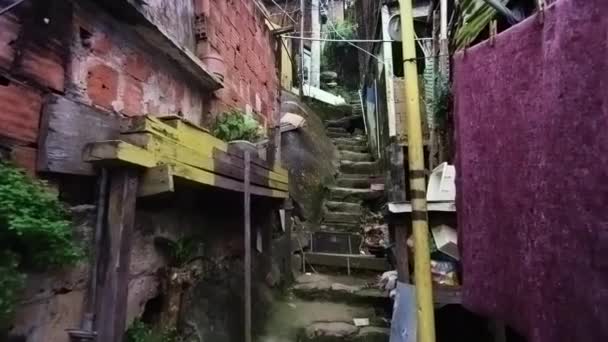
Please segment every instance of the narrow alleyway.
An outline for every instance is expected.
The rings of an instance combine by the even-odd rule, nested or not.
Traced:
[[[353,116],[326,122],[326,132],[335,145],[339,155],[339,172],[334,185],[329,187],[324,200],[322,221],[315,231],[310,232],[310,243],[304,255],[303,267],[305,271],[299,275],[283,301],[277,303],[263,342],[306,341],[388,341],[391,304],[388,296],[376,287],[379,275],[389,267],[385,257],[371,255],[365,247],[364,227],[367,223],[373,225],[372,203],[376,204],[383,194],[383,190],[372,190],[372,185],[378,181],[379,167],[369,151],[367,137],[358,130],[354,133],[350,120],[361,120],[360,107],[354,107]],[[360,252],[366,250],[365,255]]]

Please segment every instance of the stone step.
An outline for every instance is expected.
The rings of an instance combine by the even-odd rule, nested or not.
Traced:
[[[372,161],[372,155],[369,153],[364,153],[349,151],[340,151],[340,159],[342,160],[353,161],[357,162],[358,161]]]
[[[337,212],[329,211],[324,213],[323,220],[326,223],[346,223],[356,225],[360,224],[361,220],[361,214],[354,214],[350,212]]]
[[[338,149],[340,151],[347,151],[363,153],[369,152],[369,149],[367,145],[354,145],[338,143],[334,143],[334,144]]]
[[[342,174],[337,177],[336,184],[340,187],[350,188],[365,189],[369,189],[372,183],[372,177],[357,175]]]
[[[311,264],[314,266],[325,266],[337,268],[344,270],[349,269],[369,270],[383,272],[391,269],[386,259],[387,258],[378,258],[374,256],[357,254],[347,255],[349,254],[328,253],[312,252],[305,252],[304,255],[307,263]]]
[[[351,136],[350,133],[346,133],[332,132],[326,132],[326,135],[330,138],[348,138]]]
[[[334,201],[340,201],[345,202],[358,203],[364,200],[368,200],[380,198],[384,192],[375,190],[338,187],[330,187],[329,200]]]
[[[355,254],[359,252],[362,239],[362,235],[357,232],[346,232],[324,231],[316,231],[311,234],[309,247],[311,252],[331,253],[342,254]]]
[[[333,302],[364,305],[382,307],[390,303],[389,297],[375,286],[377,280],[373,277],[349,276],[345,276],[318,274],[302,274],[296,278],[295,284],[292,288],[294,294],[300,298],[310,300],[324,300]]]
[[[332,223],[325,222],[325,223],[321,225],[320,230],[321,232],[336,233],[352,233],[356,234],[360,233],[361,229],[361,224],[339,223],[334,222]]]
[[[338,138],[333,138],[331,139],[333,143],[337,145],[338,144],[346,146],[367,146],[367,142],[366,139],[359,137],[336,137]]]
[[[325,204],[326,209],[330,211],[344,212],[348,212],[354,214],[361,214],[362,212],[362,208],[361,204],[357,203],[342,202],[336,201],[326,201]]]
[[[370,162],[352,162],[342,160],[344,161],[340,161],[340,166],[339,170],[342,172],[352,174],[376,175],[379,171],[379,166],[378,162],[374,161]]]
[[[386,328],[369,326],[360,328],[356,327],[354,324],[342,322],[317,322],[305,328],[300,337],[300,341],[305,342],[340,342],[344,341],[355,342],[385,342],[389,340],[390,336],[390,329]]]
[[[341,127],[327,127],[326,130],[327,132],[342,133],[348,133],[348,132],[345,128]]]

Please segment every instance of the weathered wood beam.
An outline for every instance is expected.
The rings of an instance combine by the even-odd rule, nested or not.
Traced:
[[[176,164],[172,166],[173,175],[181,179],[234,191],[243,192],[244,190],[243,182],[232,179],[184,164]],[[288,192],[275,189],[266,188],[261,186],[251,185],[251,194],[256,195],[277,198],[288,198]]]
[[[129,276],[129,271],[136,206],[136,197],[138,186],[138,171],[131,168],[117,170],[111,171],[111,178],[107,220],[107,226],[103,233],[102,244],[100,251],[100,274],[98,286],[99,292],[96,327],[99,341],[121,341],[126,327],[126,317]]]
[[[373,256],[361,255],[351,255],[328,253],[323,253],[307,252],[305,254],[306,262],[315,265],[329,266],[356,269],[363,269],[379,271],[385,271],[389,269],[389,266],[386,259]]]
[[[138,191],[138,197],[145,197],[174,192],[175,190],[175,186],[172,171],[170,165],[161,165],[147,169],[142,174]]]
[[[48,95],[43,106],[40,126],[39,145],[37,163],[37,171],[94,176],[95,172],[93,165],[82,160],[83,148],[89,143],[97,141],[104,141],[117,139],[119,135],[119,122],[118,118],[85,105],[73,102],[63,97],[55,95]]]
[[[243,160],[232,156],[220,150],[214,150],[207,154],[184,145],[177,141],[156,133],[132,133],[121,135],[121,139],[140,147],[153,154],[157,160],[161,160],[169,163],[178,162],[240,180],[243,180]],[[259,185],[282,190],[288,190],[287,178],[256,165],[252,165],[252,182]]]
[[[82,159],[87,162],[92,162],[107,165],[114,165],[137,166],[149,168],[157,166],[158,162],[154,154],[142,148],[120,140],[114,140],[110,141],[104,141],[87,144],[84,149]]]

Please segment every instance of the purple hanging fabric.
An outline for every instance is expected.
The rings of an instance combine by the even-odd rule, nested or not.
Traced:
[[[476,312],[502,320],[526,336],[530,342],[593,342],[608,341],[608,0],[558,0],[546,8],[543,24],[534,16],[497,36],[493,47],[487,41],[455,56],[455,95],[459,228],[464,283],[463,296],[464,305]]]

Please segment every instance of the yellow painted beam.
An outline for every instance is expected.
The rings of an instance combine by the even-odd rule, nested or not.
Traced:
[[[187,165],[179,163],[175,163],[172,167],[172,172],[174,176],[194,182],[199,183],[234,191],[243,192],[244,186],[242,182],[228,178],[200,169]],[[255,195],[277,198],[288,198],[288,192],[251,185],[251,193]]]
[[[171,166],[167,165],[159,165],[145,170],[140,178],[138,189],[138,196],[143,197],[152,196],[167,193],[171,193],[175,191],[174,183]]]
[[[86,145],[83,152],[83,160],[89,162],[127,164],[133,166],[139,166],[149,168],[157,166],[157,160],[154,155],[145,149],[119,140],[114,140],[91,143]]]
[[[240,166],[236,163],[243,162],[235,157],[231,157],[227,154],[223,155],[223,160],[213,155],[212,153],[206,154],[193,149],[167,137],[154,133],[132,133],[120,135],[122,139],[151,152],[158,160],[170,164],[177,162],[205,170],[211,172],[239,179],[243,177],[242,165]],[[254,183],[281,190],[288,190],[287,178],[279,175],[268,170],[261,170],[261,168],[254,168],[253,173]]]

